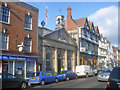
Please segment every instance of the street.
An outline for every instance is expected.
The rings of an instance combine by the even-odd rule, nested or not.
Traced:
[[[47,84],[44,86],[39,85],[35,85],[31,87],[28,88],[106,88],[107,85],[106,84],[108,83],[104,82],[98,82],[97,80],[97,76],[93,76],[95,77],[81,78],[80,78],[68,81],[61,81],[58,83],[53,83]]]

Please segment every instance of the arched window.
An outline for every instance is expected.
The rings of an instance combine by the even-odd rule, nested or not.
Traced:
[[[60,24],[60,18],[58,18],[58,24]]]

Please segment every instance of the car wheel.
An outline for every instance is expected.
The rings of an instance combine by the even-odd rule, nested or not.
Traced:
[[[70,80],[69,77],[66,77],[66,81],[69,81]]]
[[[45,85],[45,81],[43,79],[41,82],[41,85]]]
[[[88,78],[88,74],[86,74],[86,78]]]
[[[55,81],[57,84],[59,82],[58,78],[56,78]]]
[[[27,85],[24,81],[21,85],[21,88],[27,88]]]

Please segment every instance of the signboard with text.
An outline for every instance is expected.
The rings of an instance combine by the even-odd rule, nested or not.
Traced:
[[[16,56],[12,56],[2,55],[1,54],[0,59],[9,60],[20,60],[33,61],[37,61],[38,58],[36,57],[28,57]]]

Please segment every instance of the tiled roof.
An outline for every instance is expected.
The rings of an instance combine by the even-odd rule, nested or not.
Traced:
[[[93,22],[89,22],[90,30],[91,30]]]
[[[83,27],[84,27],[87,17],[83,17],[85,18],[75,19],[74,21],[78,26]]]
[[[96,33],[98,29],[98,26],[96,26],[94,27],[95,31]]]

